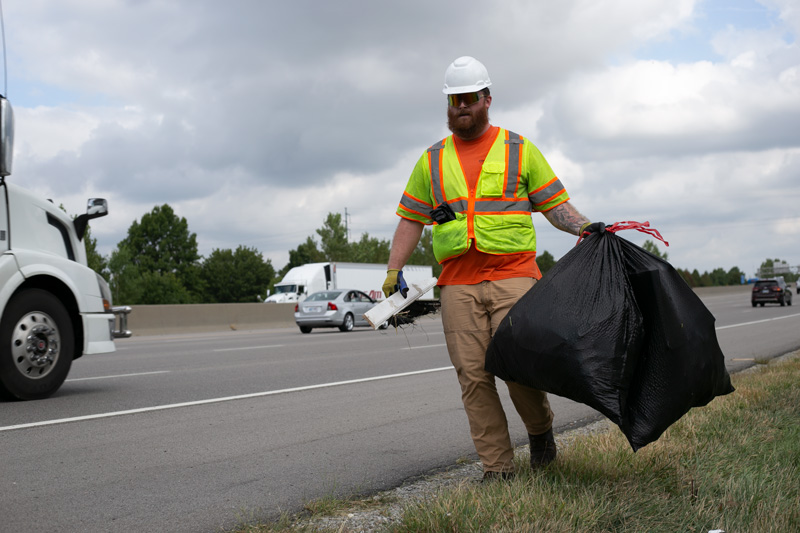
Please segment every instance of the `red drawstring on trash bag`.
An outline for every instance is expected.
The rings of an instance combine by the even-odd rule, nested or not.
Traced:
[[[650,235],[661,241],[667,246],[669,246],[668,242],[664,240],[659,231],[654,228],[651,228],[648,220],[642,223],[633,221],[624,221],[615,223],[612,225],[604,227],[607,232],[616,233],[623,230],[636,230]],[[576,245],[580,243],[590,233],[584,232],[584,234],[580,235]]]

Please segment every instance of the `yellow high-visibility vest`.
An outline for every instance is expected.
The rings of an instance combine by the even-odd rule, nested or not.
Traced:
[[[473,241],[478,251],[494,254],[536,253],[536,238],[531,216],[532,211],[545,211],[569,199],[565,190],[535,146],[515,133],[499,128],[498,134],[484,161],[474,193],[469,191],[452,135],[429,148],[415,171],[423,171],[428,179],[411,179],[398,209],[399,216],[430,224],[430,212],[445,201],[457,215],[455,220],[433,226],[433,252],[439,263],[466,253]],[[536,169],[529,169],[523,154],[523,148],[535,150]],[[427,191],[422,190],[422,182],[427,182]],[[539,188],[531,190],[531,186],[541,184]]]

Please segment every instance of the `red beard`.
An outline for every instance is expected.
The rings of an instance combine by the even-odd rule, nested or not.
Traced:
[[[468,108],[455,108],[448,105],[447,115],[448,119],[447,123],[450,131],[463,140],[470,140],[478,137],[484,130],[489,123],[488,108],[484,105],[475,105],[475,110]]]

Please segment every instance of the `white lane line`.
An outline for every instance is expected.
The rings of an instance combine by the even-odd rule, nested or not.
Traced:
[[[716,330],[720,330],[738,327],[751,325],[763,323],[785,319],[800,316],[800,312],[799,314],[795,314],[778,317],[749,322],[718,327],[715,328]]]
[[[149,375],[158,374],[168,373],[171,371],[151,371],[153,372],[134,373],[130,374],[114,375],[93,377],[79,378],[67,379],[66,382],[82,381],[89,380],[107,379],[125,377],[129,377]]]
[[[265,345],[263,346],[242,347],[236,348],[218,349],[212,350],[215,352],[223,352],[234,351],[251,350],[269,348],[274,348],[283,347],[286,345]]]
[[[434,345],[429,345],[413,347],[408,347],[402,349],[407,350],[423,349],[427,348],[442,347],[447,345],[445,344],[438,344]]]
[[[395,374],[328,383],[264,392],[187,402],[120,411],[44,421],[0,427],[0,432],[39,427],[113,417],[187,407],[269,396],[356,384],[437,372],[449,370],[453,370],[452,366]]]

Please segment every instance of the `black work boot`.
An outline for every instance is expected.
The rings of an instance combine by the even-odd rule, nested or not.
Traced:
[[[489,471],[485,471],[481,483],[487,483],[495,481],[508,481],[513,480],[515,476],[515,472],[507,472]]]
[[[557,447],[554,438],[552,428],[541,435],[529,435],[530,447],[530,458],[531,468],[535,469],[546,466],[556,458],[557,454]]]

